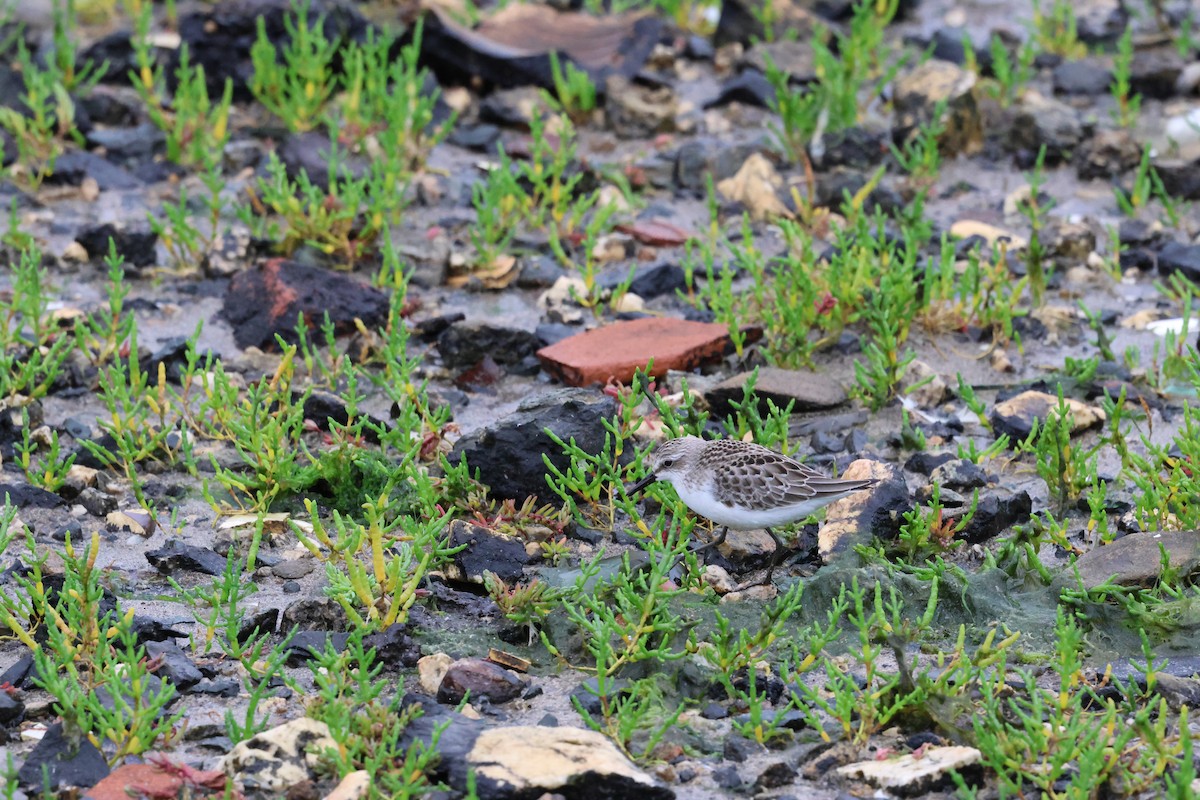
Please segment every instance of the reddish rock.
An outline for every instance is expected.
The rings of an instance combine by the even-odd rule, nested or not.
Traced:
[[[641,243],[658,247],[673,247],[682,245],[695,235],[663,219],[654,218],[647,220],[637,221],[633,223],[617,225],[616,230],[628,234]]]
[[[520,696],[527,689],[528,683],[515,673],[497,664],[477,658],[464,658],[453,663],[444,675],[437,693],[437,702],[445,704],[458,704],[467,695],[474,702],[483,697],[495,704],[505,703]]]
[[[298,341],[295,329],[298,316],[302,316],[311,328],[320,328],[327,312],[338,333],[347,333],[356,330],[355,319],[360,320],[369,328],[377,327],[385,321],[388,309],[388,298],[384,293],[347,275],[282,259],[270,259],[257,267],[237,274],[231,281],[225,298],[223,313],[232,326],[235,340],[240,347],[256,346],[265,349],[274,347],[276,333],[289,342]]]
[[[150,764],[127,764],[118,768],[89,790],[85,796],[86,800],[128,800],[132,797],[148,796],[153,797],[177,797],[185,782],[179,775],[164,771],[158,767]]]
[[[576,335],[539,350],[537,355],[545,369],[566,384],[580,386],[606,382],[611,379],[628,382],[637,370],[645,367],[653,359],[652,375],[660,378],[669,370],[689,370],[721,357],[729,344],[728,329],[724,324],[694,322],[670,318],[645,318],[618,322]],[[747,339],[753,341],[761,336],[761,330],[751,330]]]

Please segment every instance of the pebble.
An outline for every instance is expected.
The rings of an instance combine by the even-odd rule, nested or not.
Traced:
[[[310,574],[315,568],[315,563],[313,559],[309,558],[302,559],[285,560],[276,565],[271,568],[272,573],[277,577],[287,579],[296,579]]]

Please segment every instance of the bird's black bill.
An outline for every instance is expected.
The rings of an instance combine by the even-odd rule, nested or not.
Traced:
[[[630,497],[634,497],[642,491],[649,485],[657,480],[656,475],[652,472],[642,479],[631,485],[626,488],[626,494]]]

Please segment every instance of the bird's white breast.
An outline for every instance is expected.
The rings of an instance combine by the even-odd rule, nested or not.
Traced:
[[[681,500],[694,512],[721,526],[727,526],[734,530],[748,530],[783,525],[802,520],[839,497],[838,495],[810,499],[803,502],[772,508],[754,509],[731,506],[716,500],[708,485],[694,484],[671,475],[669,479]]]

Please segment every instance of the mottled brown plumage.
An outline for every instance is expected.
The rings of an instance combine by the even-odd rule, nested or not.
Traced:
[[[871,486],[871,479],[852,480],[831,478],[795,460],[756,444],[733,440],[707,441],[692,435],[662,442],[648,458],[649,474],[627,490],[632,496],[657,479],[671,483],[682,501],[693,511],[724,527],[722,533],[705,548],[716,546],[724,540],[728,530],[765,529],[776,543],[776,556],[767,575],[767,582],[784,549],[771,527],[801,520],[834,501]]]
[[[721,503],[754,511],[774,509],[816,499],[834,500],[850,491],[856,491],[869,485],[869,481],[848,481],[831,478],[797,461],[756,444],[732,440],[718,440],[707,443],[697,461],[702,469],[711,470],[711,485],[715,498]]]

